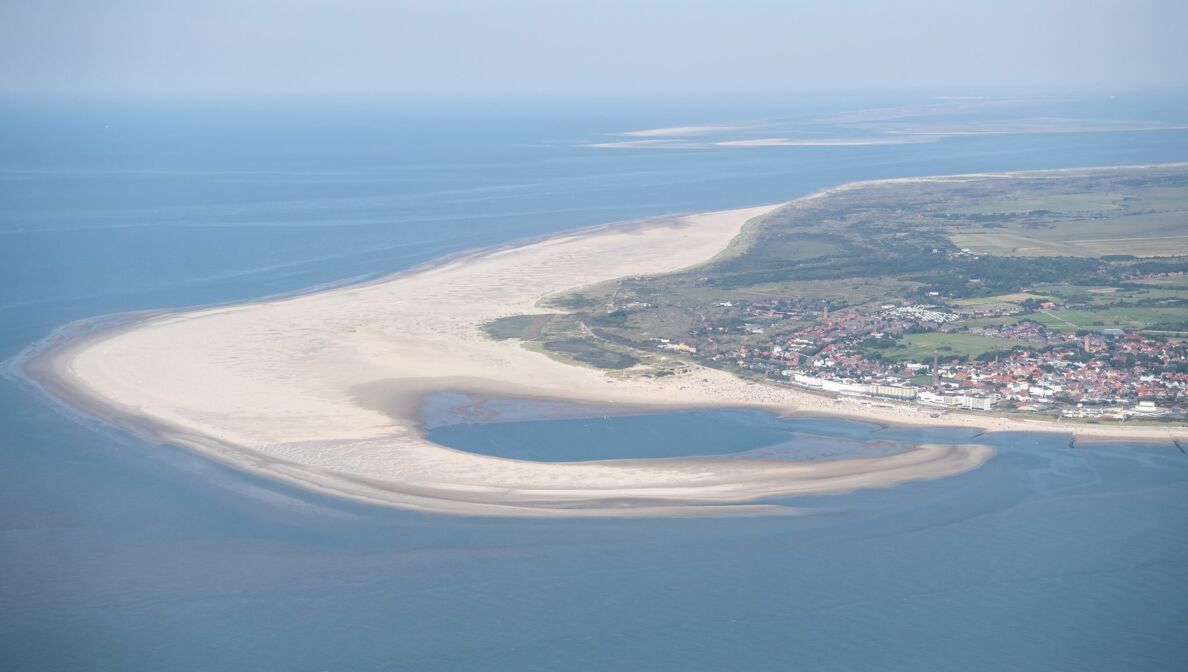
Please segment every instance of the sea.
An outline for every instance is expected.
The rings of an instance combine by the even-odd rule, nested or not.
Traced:
[[[785,501],[802,515],[687,519],[514,519],[443,516],[370,506],[311,493],[227,468],[178,447],[145,442],[61,407],[18,374],[20,354],[66,323],[129,311],[237,302],[374,279],[444,255],[615,221],[779,202],[853,180],[973,172],[1188,161],[1188,96],[1181,92],[953,96],[917,92],[853,95],[587,99],[511,98],[360,101],[280,100],[6,100],[0,106],[0,431],[0,667],[7,670],[170,671],[473,670],[512,671],[735,670],[1183,670],[1188,653],[1188,458],[1171,443],[1101,443],[1024,432],[979,436],[960,428],[902,429],[840,419],[782,418],[744,409],[603,416],[596,412],[539,413],[512,398],[494,423],[436,415],[429,437],[459,450],[550,461],[724,455],[732,459],[835,459],[920,442],[986,441],[998,452],[984,467],[952,478]],[[852,141],[800,146],[717,145],[772,137]],[[879,144],[924,130],[989,128],[1000,132],[935,135],[922,142]]]

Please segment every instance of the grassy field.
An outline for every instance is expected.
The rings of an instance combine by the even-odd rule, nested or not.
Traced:
[[[1091,238],[1065,239],[1059,235],[1094,235],[1090,232],[1066,230],[1054,233],[1050,237],[1009,230],[956,231],[949,237],[957,247],[969,249],[972,253],[1005,256],[1068,256],[1091,257],[1128,254],[1143,257],[1150,257],[1188,254],[1188,234],[1180,233],[1164,235],[1128,236],[1125,231],[1117,230]],[[1183,228],[1176,231],[1188,230],[1188,224]],[[1075,223],[1071,222],[1066,225],[1072,227]]]
[[[1055,297],[1049,295],[1026,292],[1015,293],[985,297],[977,297],[952,301],[953,305],[965,307],[975,307],[988,305],[1014,303],[1016,304],[1029,299],[1033,299],[1039,301],[1052,301]]]
[[[997,216],[994,225],[954,227],[949,233],[951,241],[959,247],[983,254],[1025,256],[1073,256],[1094,257],[1108,255],[1162,256],[1188,254],[1188,187],[1146,189],[1129,194],[1117,193],[1054,194],[1010,200],[981,202],[954,211],[968,214]]]
[[[819,258],[837,254],[843,251],[839,245],[824,240],[807,237],[801,240],[782,240],[769,247],[769,253],[790,260],[803,260]]]
[[[1017,315],[963,320],[958,324],[971,328],[1015,324],[1032,318],[1034,314]]]
[[[1096,311],[1082,310],[1063,310],[1035,313],[1027,317],[1056,331],[1071,332],[1080,329],[1095,330],[1099,331],[1105,328],[1126,328],[1135,329],[1158,328],[1162,325],[1177,329],[1188,326],[1188,307],[1158,308],[1134,307],[1121,307]]]
[[[1188,290],[1188,274],[1185,275],[1153,278],[1137,281],[1138,284],[1148,285],[1156,288],[1169,289],[1183,289]]]
[[[953,210],[962,214],[1020,214],[1038,211],[1047,211],[1077,213],[1091,213],[1106,210],[1115,210],[1121,207],[1120,202],[1125,196],[1120,193],[1083,193],[1079,194],[1059,194],[1036,197],[1023,197],[999,200],[988,200],[972,205]]]
[[[1137,287],[1127,286],[1102,286],[1042,285],[1032,288],[1035,292],[1050,295],[1058,301],[1075,306],[1087,306],[1107,308],[1119,304],[1134,304],[1142,302],[1177,302],[1188,297],[1188,292],[1174,287],[1148,285],[1139,283],[1126,283],[1126,285],[1137,284]]]
[[[966,358],[975,358],[983,353],[1010,349],[1023,343],[1011,340],[961,333],[926,333],[907,335],[900,339],[895,347],[884,349],[880,351],[886,359],[897,360],[910,360],[922,362],[930,361],[935,353],[942,359],[956,355]]]

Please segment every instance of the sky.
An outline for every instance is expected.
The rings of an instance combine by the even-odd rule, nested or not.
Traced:
[[[506,0],[0,0],[0,96],[171,96],[284,95],[313,96],[502,93],[586,94],[770,92],[1012,88],[1082,90],[1188,87],[1187,1],[1181,0],[836,0],[830,1],[776,0]]]

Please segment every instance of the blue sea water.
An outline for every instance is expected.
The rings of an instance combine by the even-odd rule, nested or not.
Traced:
[[[791,502],[814,515],[720,520],[512,520],[445,517],[369,507],[306,493],[227,469],[174,447],[151,445],[60,411],[17,379],[0,384],[0,649],[5,669],[28,670],[951,670],[1175,670],[1188,655],[1188,460],[1170,444],[1068,444],[1063,436],[994,435],[998,455],[981,469],[954,478]],[[852,110],[936,104],[934,99],[900,96],[869,99],[709,101],[449,101],[381,104],[9,101],[0,113],[0,357],[10,358],[60,324],[98,314],[249,299],[381,276],[447,253],[608,221],[781,201],[841,182],[881,177],[1188,160],[1188,131],[1058,133],[952,138],[929,144],[842,147],[614,149],[581,147],[635,129],[754,119],[823,135],[868,131],[821,119]],[[455,448],[485,452],[571,447],[569,459],[702,453],[694,438],[730,454],[772,445],[788,429],[763,414],[699,413],[578,419],[439,426],[431,431]],[[1032,100],[1011,105],[922,111],[925,120],[950,122],[1042,117],[1184,123],[1183,95]],[[967,430],[891,430],[839,420],[797,420],[796,431],[823,445],[969,440]]]
[[[510,421],[466,421],[430,428],[426,436],[433,442],[474,453],[512,459],[552,462],[654,458],[707,457],[808,461],[881,456],[909,450],[911,442],[863,432],[854,437],[838,430],[837,421],[809,418],[779,418],[764,412],[742,409],[729,409],[610,415],[595,411],[566,418],[543,417]]]

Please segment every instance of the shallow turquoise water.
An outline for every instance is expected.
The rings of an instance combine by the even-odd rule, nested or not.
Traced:
[[[499,520],[456,518],[377,509],[308,494],[228,470],[179,449],[150,445],[63,414],[16,380],[0,383],[0,648],[7,668],[26,670],[723,670],[1002,670],[1162,670],[1178,668],[1188,652],[1181,633],[1188,620],[1188,460],[1170,445],[1068,445],[1065,436],[995,435],[996,457],[981,469],[954,478],[793,502],[814,516],[717,520]],[[1079,134],[957,139],[936,144],[781,151],[601,152],[573,147],[615,131],[887,103],[832,100],[710,109],[690,120],[690,105],[519,106],[375,109],[193,109],[182,105],[8,106],[0,144],[0,352],[10,356],[61,323],[106,312],[244,299],[392,272],[440,254],[614,219],[773,202],[853,179],[970,171],[1187,160],[1188,132]],[[448,440],[461,449],[572,447],[583,460],[614,438],[625,451],[675,455],[694,443],[727,453],[760,449],[789,430],[766,416],[706,413],[599,418],[596,427],[565,419],[464,427]],[[968,430],[884,430],[862,423],[798,418],[793,431],[826,447],[880,441],[963,441]],[[1101,101],[1039,112],[1052,116],[1159,118],[1186,107],[1174,98],[1118,110]]]

